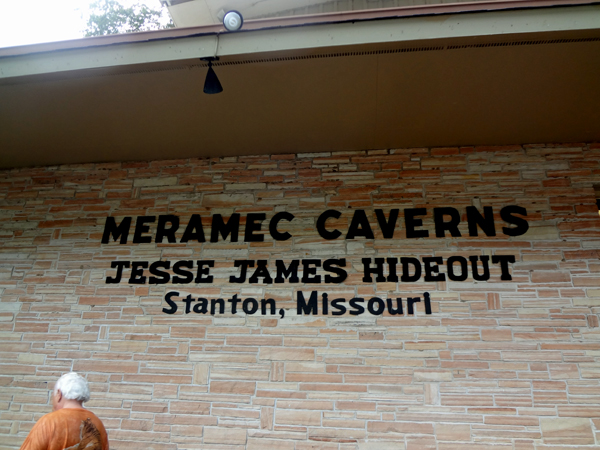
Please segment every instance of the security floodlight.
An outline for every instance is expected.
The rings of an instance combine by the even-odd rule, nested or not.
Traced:
[[[223,23],[225,27],[228,31],[237,31],[242,28],[243,22],[243,16],[237,11],[233,10],[226,13],[223,18]]]

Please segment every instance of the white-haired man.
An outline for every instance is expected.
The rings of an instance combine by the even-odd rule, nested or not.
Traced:
[[[22,446],[20,450],[109,450],[108,438],[104,426],[98,417],[83,407],[83,403],[89,400],[90,395],[87,381],[76,373],[70,372],[60,377],[56,383],[52,395],[53,412],[45,415],[35,424]]]

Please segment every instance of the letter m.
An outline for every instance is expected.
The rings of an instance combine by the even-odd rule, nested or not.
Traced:
[[[106,244],[109,242],[109,237],[112,236],[113,240],[116,241],[120,238],[120,244],[126,244],[131,224],[132,218],[130,217],[124,217],[120,225],[117,226],[116,222],[114,217],[110,216],[106,219],[102,240],[101,243]]]
[[[306,300],[301,290],[297,292],[297,314],[300,315],[304,314],[309,315],[313,314],[314,315],[318,315],[318,296],[317,291],[312,291],[307,305]]]

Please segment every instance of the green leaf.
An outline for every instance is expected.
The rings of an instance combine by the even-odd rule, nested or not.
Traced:
[[[116,0],[97,0],[90,5],[90,15],[88,19],[86,28],[84,31],[86,37],[154,30],[170,28],[174,27],[172,21],[165,23],[162,11],[153,9],[145,5],[136,4],[130,7],[125,7]]]

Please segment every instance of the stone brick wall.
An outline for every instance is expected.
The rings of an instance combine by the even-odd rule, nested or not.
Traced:
[[[49,389],[60,374],[75,369],[90,380],[94,398],[87,405],[105,421],[113,449],[179,450],[183,449],[248,450],[534,449],[595,448],[600,444],[600,260],[600,224],[593,186],[600,183],[600,144],[572,144],[469,148],[434,148],[81,165],[0,171],[0,449],[17,449],[36,420],[49,410]],[[135,243],[101,242],[107,215],[121,223],[124,217],[177,215],[182,222],[178,240],[189,217],[199,213],[208,236],[211,215],[240,213],[242,230],[248,213],[265,213],[264,241],[245,241]],[[362,258],[489,257],[514,254],[509,279],[503,279],[499,264],[490,264],[490,280],[439,281],[395,282],[386,269],[384,281],[364,282]],[[271,271],[276,260],[296,260],[346,259],[347,278],[341,283],[241,283],[229,283],[235,260],[266,260]],[[211,284],[130,284],[128,268],[119,284],[105,283],[114,274],[113,261],[214,261]],[[296,306],[298,291],[308,296],[313,290],[332,298],[397,299],[431,296],[431,314],[425,314],[424,301],[416,304],[414,314],[392,314],[299,315]],[[242,298],[271,298],[277,302],[277,315],[185,313],[184,296],[230,299],[235,294]],[[315,231],[318,216],[331,208],[342,214],[327,221],[327,228],[346,232],[356,210],[364,210],[376,238],[324,239]],[[493,208],[496,236],[469,236],[464,210],[469,206]],[[436,237],[432,212],[435,207],[453,207],[461,213],[460,236]],[[522,236],[506,236],[500,210],[509,204],[526,208],[529,230]],[[430,237],[406,238],[404,209],[427,208],[421,229],[429,230]],[[278,229],[294,236],[277,242],[268,233],[267,221],[281,210],[295,215],[292,222],[281,221]],[[393,209],[400,210],[393,238],[385,238],[377,225],[378,208],[389,218]],[[176,314],[164,314],[166,293],[178,291]]]

